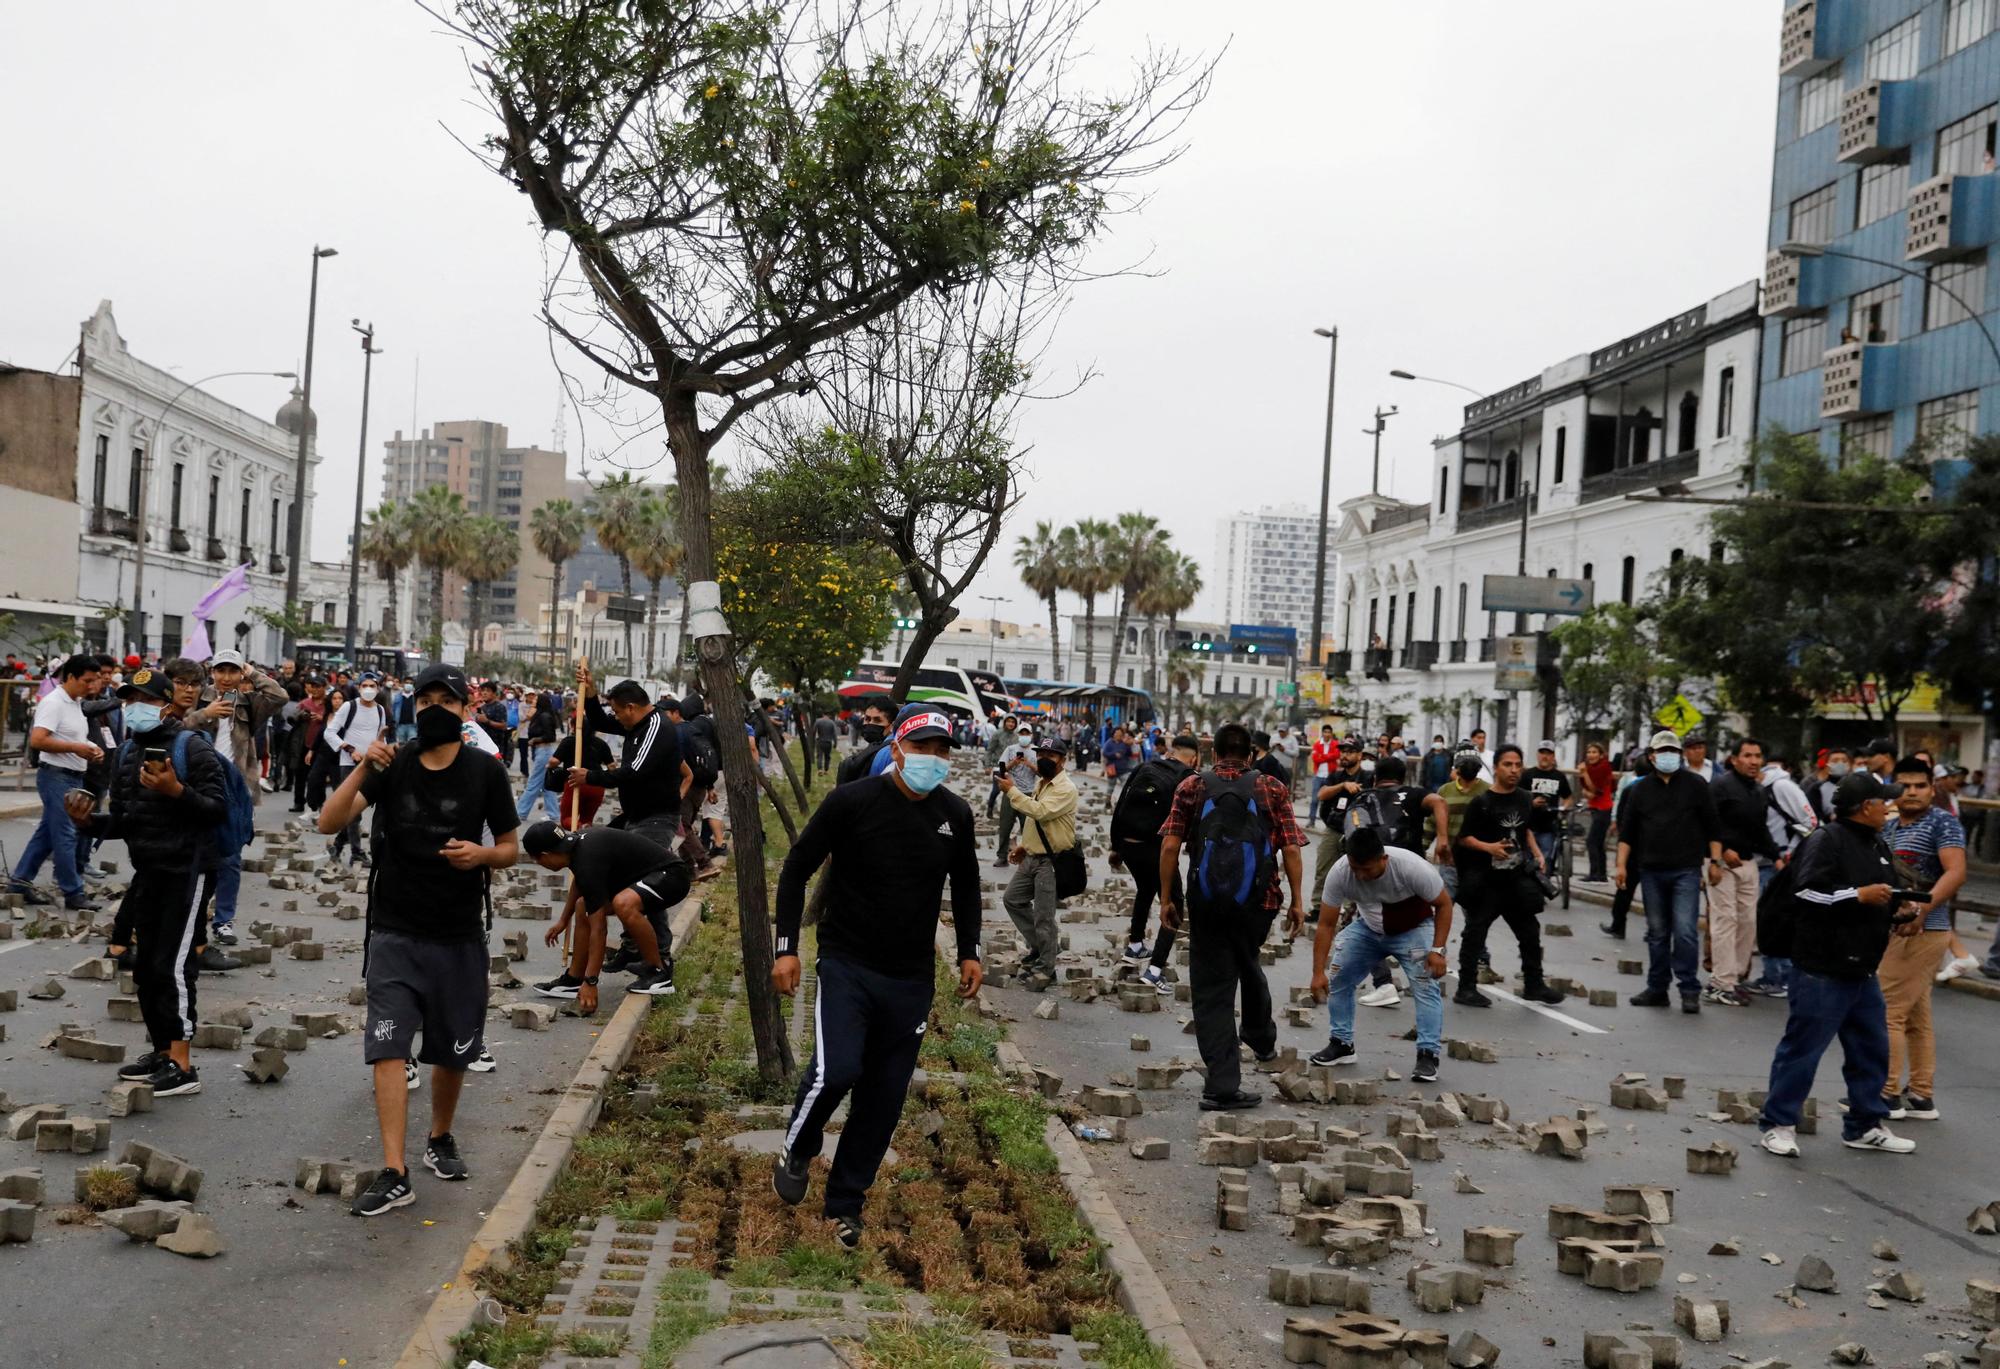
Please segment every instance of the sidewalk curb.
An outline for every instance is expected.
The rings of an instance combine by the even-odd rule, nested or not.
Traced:
[[[1115,1278],[1118,1302],[1140,1325],[1151,1340],[1162,1347],[1177,1369],[1207,1369],[1173,1302],[1093,1170],[1083,1148],[1058,1117],[1048,1119],[1044,1138],[1055,1155],[1060,1177],[1086,1223],[1105,1247],[1105,1260]],[[1003,1070],[1016,1076],[1031,1070],[1027,1060],[1012,1042],[1002,1039],[996,1049]]]
[[[17,802],[0,801],[0,820],[20,818],[39,818],[42,810],[39,799],[29,799]]]
[[[1974,971],[1971,975],[1957,977],[1943,982],[1941,987],[1960,993],[1978,997],[1991,1001],[2000,1001],[2000,982],[1986,980]],[[1611,897],[1594,889],[1582,889],[1572,886],[1572,912],[1577,904],[1587,904],[1607,908],[1611,905]],[[1552,906],[1544,909],[1544,915],[1552,911],[1559,913],[1564,910]],[[1644,939],[1642,927],[1639,940],[1642,947]]]
[[[395,1363],[397,1369],[442,1369],[456,1362],[451,1339],[471,1326],[485,1296],[476,1287],[477,1274],[489,1267],[504,1269],[509,1261],[507,1246],[532,1228],[540,1201],[563,1168],[577,1139],[591,1131],[602,1109],[605,1088],[629,1059],[654,1000],[643,995],[627,993],[582,1063],[529,1153],[473,1238],[457,1271],[439,1292]],[[700,920],[703,900],[691,896],[668,914],[675,947],[690,945]]]

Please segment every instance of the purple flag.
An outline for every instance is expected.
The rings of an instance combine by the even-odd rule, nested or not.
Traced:
[[[183,654],[194,660],[206,660],[213,652],[207,635],[206,622],[221,608],[249,591],[250,563],[246,562],[232,569],[204,595],[193,608],[194,628],[183,646]]]

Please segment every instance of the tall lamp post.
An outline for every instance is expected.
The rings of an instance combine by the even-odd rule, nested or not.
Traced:
[[[1314,668],[1323,668],[1322,648],[1325,598],[1325,566],[1327,549],[1331,459],[1338,346],[1338,328],[1314,328],[1315,335],[1329,340],[1329,365],[1322,463],[1322,480],[1318,517],[1312,621],[1311,662]]]
[[[152,459],[167,417],[187,394],[198,386],[222,378],[253,376],[296,378],[296,373],[288,371],[269,372],[241,370],[213,374],[182,385],[156,419],[151,437],[140,462],[137,505],[132,512],[135,524],[135,563],[132,608],[127,631],[128,651],[143,654],[145,647],[143,587],[146,558],[146,507],[150,467],[154,464]]]
[[[1934,280],[1929,273],[1921,272],[1895,261],[1856,254],[1814,243],[1787,241],[1778,247],[1779,254],[1791,259],[1800,260],[1821,257],[1832,257],[1890,269],[1925,283],[1927,289],[1935,289],[1950,298],[1967,312],[1968,319],[1978,327],[1996,362],[2000,366],[2000,344],[1982,317],[1982,311],[1950,287]]]
[[[1379,475],[1381,438],[1386,429],[1386,419],[1399,413],[1399,407],[1391,406],[1386,409],[1379,406],[1375,410],[1373,427],[1362,431],[1373,438],[1373,453],[1371,469],[1371,494],[1379,494]]]
[[[354,319],[351,326],[360,336],[364,359],[364,382],[350,555],[350,570],[344,652],[350,664],[356,660],[359,608],[359,570],[366,462],[367,430],[372,364],[372,357],[382,350],[374,346],[374,330],[372,321],[364,328],[358,319]]]
[[[303,372],[294,496],[288,521],[288,552],[285,605],[287,625],[283,634],[281,655],[290,656],[296,651],[296,635],[291,627],[299,597],[300,567],[306,499],[310,477],[308,460],[313,424],[311,404],[318,279],[320,260],[337,255],[337,248],[313,247],[307,336]]]

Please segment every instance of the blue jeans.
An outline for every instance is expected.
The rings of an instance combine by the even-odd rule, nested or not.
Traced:
[[[1787,986],[1793,963],[1787,958],[1764,956],[1761,976],[1758,982],[1767,986]],[[1777,866],[1772,863],[1764,863],[1759,866],[1759,897],[1777,873]]]
[[[1351,1044],[1354,1038],[1355,991],[1385,956],[1393,956],[1402,963],[1414,999],[1418,1051],[1439,1053],[1443,1016],[1441,983],[1426,969],[1425,958],[1432,948],[1435,925],[1431,919],[1405,933],[1391,935],[1376,933],[1358,917],[1337,935],[1332,950],[1328,997],[1330,1035]]]
[[[1818,975],[1791,967],[1787,1024],[1772,1061],[1768,1094],[1760,1124],[1763,1128],[1796,1125],[1825,1049],[1838,1036],[1843,1052],[1843,1075],[1847,1088],[1848,1110],[1843,1119],[1843,1137],[1854,1140],[1885,1121],[1888,1113],[1883,1093],[1888,1077],[1889,1049],[1884,998],[1875,976],[1852,982]]]
[[[1699,922],[1701,867],[1639,871],[1640,895],[1646,916],[1648,956],[1647,990],[1665,992],[1671,974],[1684,998],[1693,998],[1702,990],[1699,978],[1700,953]]]
[[[416,736],[416,727],[414,723],[397,723],[396,728],[396,740],[398,745],[414,740]]]
[[[522,823],[528,822],[538,802],[542,803],[545,809],[559,802],[559,797],[546,791],[547,763],[555,748],[554,743],[536,743],[532,749],[527,782],[517,804],[517,816]],[[560,821],[560,812],[549,813],[550,820]]]
[[[215,868],[211,920],[211,925],[215,927],[230,925],[234,920],[242,877],[242,859],[240,850]]]
[[[45,860],[53,859],[55,878],[65,897],[81,897],[85,892],[76,861],[77,829],[63,806],[63,799],[70,791],[84,787],[84,772],[60,768],[44,762],[36,770],[36,784],[42,808],[41,818],[13,872],[13,880],[16,885],[32,884]]]
[[[1547,871],[1552,879],[1559,877],[1557,861],[1558,847],[1558,833],[1554,830],[1544,833],[1533,833],[1534,839],[1544,858]]]

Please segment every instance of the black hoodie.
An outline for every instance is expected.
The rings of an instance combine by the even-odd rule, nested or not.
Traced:
[[[100,840],[124,840],[137,871],[167,873],[214,869],[217,862],[213,834],[228,812],[222,759],[205,733],[190,731],[182,793],[172,798],[139,782],[145,751],[164,749],[170,761],[183,725],[174,717],[164,717],[154,730],[132,734],[111,757],[109,816],[98,815],[89,831]]]

